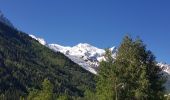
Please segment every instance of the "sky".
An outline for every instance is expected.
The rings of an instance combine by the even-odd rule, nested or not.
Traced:
[[[139,36],[144,42],[147,46],[147,49],[151,50],[157,58],[158,62],[159,61],[165,62],[170,64],[170,41],[169,43],[170,37],[170,0],[0,0],[0,9],[4,14],[18,29],[23,31],[29,34],[32,34],[45,39],[49,43],[56,43],[62,45],[68,46],[72,46],[81,43],[88,43],[97,47],[102,48],[106,48],[114,46],[119,46],[123,38],[126,34],[130,34],[134,38]]]

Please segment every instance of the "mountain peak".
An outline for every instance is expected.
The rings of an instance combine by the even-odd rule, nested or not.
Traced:
[[[88,48],[93,48],[95,47],[87,43],[80,43],[72,47],[81,49]]]
[[[80,43],[76,46],[92,46],[90,44],[86,43]]]

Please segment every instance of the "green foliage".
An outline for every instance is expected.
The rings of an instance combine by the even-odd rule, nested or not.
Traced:
[[[163,85],[165,81],[165,78],[161,72],[162,70],[158,65],[157,67],[155,59],[154,55],[151,52],[151,51],[146,50],[146,48],[142,41],[139,39],[133,41],[130,37],[126,36],[123,41],[118,51],[117,59],[115,61],[115,65],[118,70],[118,72],[117,76],[119,80],[119,83],[123,83],[124,85],[124,89],[120,91],[120,98],[138,99],[142,99],[157,100],[163,99],[164,95],[164,89]]]
[[[47,79],[45,79],[42,84],[42,89],[38,90],[39,89],[33,89],[29,91],[29,94],[26,98],[26,100],[78,100],[78,97],[74,97],[70,96],[69,95],[65,93],[66,94],[57,94],[53,92],[53,90],[54,88],[52,83]]]
[[[1,23],[0,24],[0,94],[4,95],[4,97],[7,97],[12,96],[13,93],[17,98],[17,100],[18,100],[20,96],[24,97],[29,93],[28,89],[31,88],[39,89],[41,88],[41,84],[45,78],[49,79],[50,80],[54,87],[53,92],[57,94],[63,94],[67,93],[70,96],[80,97],[84,96],[84,91],[88,88],[95,88],[95,82],[93,81],[94,75],[80,67],[80,66],[76,64],[62,54],[58,52],[54,52],[46,47],[42,45],[35,40],[30,37],[26,34],[22,32],[15,29],[9,27]],[[32,95],[36,94],[36,90],[30,94],[32,94]],[[11,90],[15,92],[11,93]]]
[[[32,89],[32,91],[31,89],[27,98],[29,100],[33,100],[38,97],[39,92],[40,91],[36,89]]]
[[[106,54],[105,55],[106,61],[102,61],[100,64],[98,74],[99,74],[96,79],[97,79],[96,88],[96,92],[98,93],[96,93],[98,100],[113,100],[111,99],[115,97],[115,93],[113,85],[115,85],[116,81],[115,70],[113,66],[114,66],[113,63],[113,58],[111,56],[111,52],[108,50],[106,50]]]
[[[86,90],[85,93],[85,97],[81,100],[98,100],[95,92],[90,90]]]
[[[30,92],[27,98],[29,100],[54,100],[54,96],[55,94],[53,92],[53,84],[51,84],[51,82],[49,80],[45,79],[42,84],[42,90],[36,90],[30,91]]]
[[[68,95],[61,95],[56,99],[59,100],[69,100],[69,99]]]
[[[139,39],[133,41],[130,37],[126,36],[123,41],[118,50],[117,56],[115,61],[113,62],[112,58],[111,57],[111,53],[108,51],[106,51],[106,61],[101,62],[100,64],[99,75],[97,78],[97,88],[96,86],[97,92],[98,100],[125,100],[123,99],[130,100],[134,100],[132,99],[139,100],[159,100],[164,99],[164,89],[163,85],[166,79],[163,75],[163,73],[161,73],[162,69],[158,66],[156,64],[155,58],[151,52],[151,51],[146,50],[146,48],[142,41]]]

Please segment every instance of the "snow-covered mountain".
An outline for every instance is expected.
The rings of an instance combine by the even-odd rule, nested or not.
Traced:
[[[29,35],[43,45],[47,46],[48,47],[56,52],[60,52],[64,54],[73,60],[73,61],[78,62],[80,61],[74,61],[77,60],[81,60],[80,63],[90,63],[88,64],[89,66],[87,67],[91,67],[94,68],[98,67],[98,63],[103,60],[105,60],[104,56],[105,52],[105,50],[103,49],[98,48],[86,43],[79,43],[79,44],[72,47],[70,46],[62,46],[58,44],[47,44],[45,40],[41,38],[37,38],[37,37],[33,35]],[[165,72],[169,74],[170,74],[170,65],[169,65],[165,63],[161,63],[161,62],[157,64],[158,66],[163,67],[164,71]],[[112,51],[113,55],[112,55],[115,60],[117,50],[116,47],[113,47],[109,49]],[[81,65],[83,64],[79,64]]]
[[[35,37],[37,36],[31,35],[29,36],[33,38],[43,45],[45,45],[56,52],[60,52],[67,56],[68,57],[74,62],[78,64],[84,68],[85,69],[89,71],[94,74],[97,74],[97,69],[99,65],[99,62],[103,60],[105,60],[104,53],[105,55],[105,50],[103,49],[98,48],[86,43],[79,43],[79,44],[72,47],[70,46],[62,46],[58,44],[47,44],[44,39],[40,38]],[[109,49],[111,50],[113,54],[112,57],[115,58],[117,49],[115,48],[117,47],[113,47]]]
[[[104,58],[105,51],[104,49],[100,49],[89,44],[85,43],[80,43],[77,45],[72,47],[68,46],[65,47],[57,44],[48,44],[48,47],[53,50],[57,52],[60,52],[64,54],[68,57],[73,61],[81,66],[87,70],[93,73],[93,74],[97,74],[97,71],[96,71],[100,61],[105,59]],[[109,49],[112,50],[113,54],[113,58],[115,58],[116,53],[116,49],[117,48],[113,47]]]
[[[3,15],[2,11],[0,11],[0,22],[1,22],[9,26],[10,27],[14,28],[13,24]]]

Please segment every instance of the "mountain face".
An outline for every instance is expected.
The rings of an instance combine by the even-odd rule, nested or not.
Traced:
[[[57,44],[49,44],[48,47],[55,51],[58,51],[64,54],[68,57],[73,61],[81,66],[87,70],[94,74],[97,74],[97,71],[96,71],[99,65],[99,62],[106,59],[104,58],[105,50],[101,49],[98,48],[86,43],[79,43],[78,45],[71,47],[64,47]],[[116,49],[115,47],[109,49],[112,50],[113,54],[113,57],[115,57]]]
[[[45,42],[40,42],[40,43],[25,33],[22,32],[15,29],[8,23],[4,22],[4,18],[3,21],[0,21],[0,96],[14,97],[16,98],[12,100],[19,100],[20,95],[24,96],[28,94],[30,88],[40,89],[41,88],[41,84],[44,79],[49,79],[54,86],[54,92],[57,94],[63,94],[67,93],[68,95],[73,96],[79,97],[84,95],[84,90],[85,92],[87,88],[92,89],[94,89],[95,85],[94,79],[94,75],[89,72],[85,70],[77,64],[72,61],[67,57],[63,54],[59,52],[55,52],[45,46],[44,47]],[[43,45],[39,44],[42,43]]]

